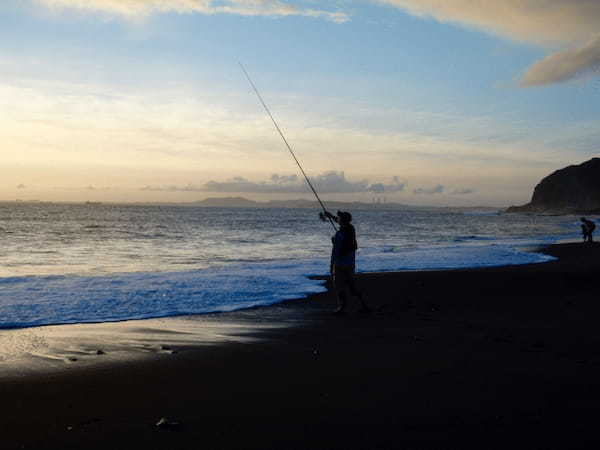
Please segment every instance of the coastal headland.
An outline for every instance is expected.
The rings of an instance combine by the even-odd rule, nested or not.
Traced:
[[[0,383],[4,410],[0,424],[3,449],[240,449],[513,448],[596,448],[600,442],[596,421],[600,403],[600,335],[597,330],[600,313],[600,244],[556,244],[542,250],[558,259],[542,264],[466,270],[362,274],[359,280],[374,311],[369,315],[349,314],[339,317],[330,313],[336,303],[331,292],[268,307],[211,316],[203,320],[248,326],[259,324],[249,339],[202,345],[182,344],[148,359],[78,367],[74,360],[64,370],[4,378]]]

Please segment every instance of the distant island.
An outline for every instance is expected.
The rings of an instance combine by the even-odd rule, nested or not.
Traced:
[[[512,213],[573,214],[600,214],[600,158],[594,158],[579,165],[572,165],[556,171],[541,180],[534,190],[531,201],[527,205],[509,207],[507,212]]]

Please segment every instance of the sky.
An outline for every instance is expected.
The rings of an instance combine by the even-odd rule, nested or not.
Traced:
[[[505,206],[527,203],[537,182],[555,170],[600,156],[600,3],[596,0],[330,0],[3,0],[0,5],[0,145],[2,149],[0,200],[155,202],[188,202],[210,197],[242,196],[255,200],[311,198],[309,189],[239,66],[241,62],[253,79],[304,168],[325,200],[382,201],[435,206]]]

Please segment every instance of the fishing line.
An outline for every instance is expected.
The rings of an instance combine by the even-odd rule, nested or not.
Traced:
[[[308,185],[312,191],[324,212],[324,216],[328,218],[331,225],[337,232],[337,228],[332,218],[327,215],[327,210],[319,197],[317,192],[304,170],[283,133],[270,110],[264,101],[256,86],[250,77],[244,66],[239,62],[241,68],[253,89],[263,107],[271,119],[275,127],[304,177]]]

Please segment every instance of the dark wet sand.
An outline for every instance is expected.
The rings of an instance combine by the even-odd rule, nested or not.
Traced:
[[[226,344],[201,348],[178,348],[176,353],[125,365],[78,370],[1,382],[0,448],[163,449],[279,448],[283,449],[492,448],[597,448],[600,443],[597,417],[600,410],[600,245],[561,244],[546,250],[560,261],[537,265],[473,270],[371,274],[359,278],[376,312],[370,316],[351,314],[338,318],[328,313],[335,305],[330,293],[269,308],[226,314],[222,319],[239,322],[274,321],[289,324],[290,328],[262,330],[263,342]],[[163,416],[179,425],[162,428],[153,426]]]

